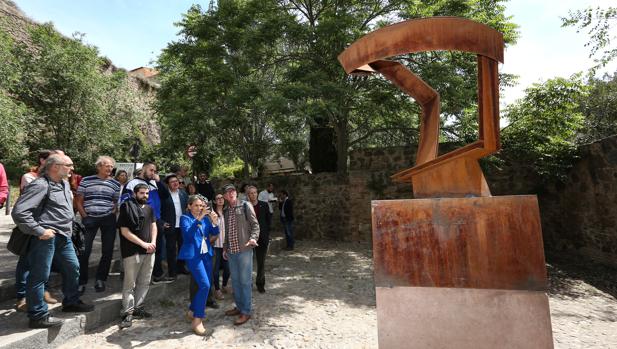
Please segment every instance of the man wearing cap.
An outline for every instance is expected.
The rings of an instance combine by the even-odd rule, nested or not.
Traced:
[[[225,316],[238,316],[233,325],[241,325],[247,322],[251,318],[252,296],[252,278],[253,248],[257,246],[260,231],[258,220],[251,204],[245,201],[238,200],[236,189],[233,184],[229,184],[223,187],[224,197],[228,204],[224,210],[225,239],[224,244],[223,257],[229,261],[230,271],[232,276],[233,294],[236,307],[225,312]]]

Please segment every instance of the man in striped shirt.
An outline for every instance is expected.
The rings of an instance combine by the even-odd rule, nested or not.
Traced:
[[[82,222],[86,228],[84,253],[80,258],[80,269],[79,292],[83,293],[88,280],[88,265],[94,239],[98,230],[101,229],[102,254],[96,274],[95,292],[103,292],[111,264],[116,234],[116,219],[115,214],[116,206],[120,193],[120,183],[110,175],[116,163],[113,158],[106,156],[100,156],[95,163],[97,174],[83,178],[77,190],[75,201],[78,210],[82,218]]]

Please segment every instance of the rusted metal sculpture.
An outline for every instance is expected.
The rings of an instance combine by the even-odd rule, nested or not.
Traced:
[[[339,60],[348,74],[380,73],[412,97],[421,107],[420,137],[415,166],[392,175],[392,180],[412,183],[415,200],[372,201],[374,265],[378,320],[379,342],[381,347],[429,348],[553,348],[548,300],[545,293],[547,282],[538,205],[536,196],[506,196],[492,197],[477,160],[499,150],[498,62],[503,62],[504,42],[501,34],[488,26],[461,18],[439,17],[406,21],[380,29],[361,38],[339,55]],[[440,104],[439,94],[402,64],[385,58],[409,53],[434,50],[458,50],[477,54],[478,72],[479,140],[446,154],[438,156]]]
[[[356,41],[338,57],[347,74],[362,74],[379,72],[416,100],[422,109],[420,128],[420,139],[416,159],[416,166],[393,175],[395,181],[413,182],[414,197],[457,197],[469,195],[482,196],[490,196],[490,192],[477,160],[500,149],[499,136],[499,113],[498,62],[503,62],[504,41],[501,34],[488,26],[462,18],[446,17],[433,18],[407,21],[386,27],[371,33]],[[455,50],[476,53],[478,57],[478,80],[479,138],[476,142],[441,156],[437,156],[439,129],[440,101],[439,94],[426,83],[400,63],[383,59],[395,55],[435,50]]]

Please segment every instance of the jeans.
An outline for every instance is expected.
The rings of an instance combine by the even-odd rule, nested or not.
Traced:
[[[47,240],[32,239],[30,245],[30,249],[27,256],[27,261],[30,266],[30,272],[27,282],[26,300],[28,307],[28,314],[29,318],[36,320],[40,319],[48,315],[48,307],[44,300],[44,285],[48,280],[51,268],[52,261],[57,264],[62,275],[62,292],[64,296],[62,303],[64,305],[76,304],[79,300],[78,286],[79,282],[80,268],[71,239],[57,233],[55,237]]]
[[[148,291],[154,263],[154,254],[136,254],[123,259],[124,275],[122,293],[122,310],[121,315],[132,313],[134,309],[142,306]]]
[[[283,224],[285,236],[286,238],[287,247],[289,248],[293,248],[294,247],[294,243],[293,224],[293,220],[287,220],[286,218],[282,217],[281,218],[281,223]]]
[[[236,306],[242,314],[249,315],[251,314],[252,306],[252,278],[253,250],[249,249],[235,254],[227,253],[231,275],[233,276],[232,281],[234,299]]]
[[[261,288],[265,287],[265,260],[267,253],[268,249],[269,241],[263,243],[263,242],[258,245],[260,246],[255,247],[255,252],[257,268],[256,285]]]
[[[79,259],[81,272],[79,278],[79,284],[83,285],[87,284],[89,278],[88,273],[89,258],[92,251],[93,243],[99,228],[101,232],[102,254],[98,266],[96,274],[96,280],[106,281],[109,273],[113,256],[114,245],[117,232],[116,225],[116,218],[115,214],[110,214],[102,217],[92,217],[88,216],[83,218],[82,222],[86,230],[84,239],[85,245],[85,249],[84,253]]]
[[[15,274],[15,282],[16,298],[21,299],[26,297],[26,281],[29,274],[29,270],[30,268],[27,260],[27,256],[20,256],[16,267]],[[44,286],[45,291],[49,290],[49,285],[47,281]],[[56,266],[52,262],[52,266]],[[52,267],[52,270],[56,270]]]
[[[197,291],[191,298],[191,302],[189,309],[193,312],[193,316],[197,318],[205,318],[205,311],[206,303],[211,286],[212,270],[212,257],[208,254],[202,254],[185,262],[192,276],[198,287]]]
[[[226,288],[230,275],[229,265],[228,261],[223,258],[223,248],[219,248],[215,247],[214,250],[215,254],[214,258],[213,279],[213,283],[216,290],[220,290],[220,272],[221,266],[223,269],[223,277],[222,286]]]

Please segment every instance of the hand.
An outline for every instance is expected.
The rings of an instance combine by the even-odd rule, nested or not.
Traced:
[[[155,182],[160,182],[160,176],[157,174],[159,173],[155,174],[154,174],[153,178]]]
[[[171,227],[172,226],[168,223],[164,223],[163,226],[163,227],[167,229]]]
[[[146,243],[142,246],[145,250],[146,248],[146,253],[150,254],[155,252],[156,250],[156,244],[152,243]]]
[[[42,240],[47,240],[52,238],[55,237],[55,231],[51,229],[45,229],[45,230],[41,236],[39,236],[39,239]]]
[[[218,215],[213,211],[211,211],[208,216],[212,224],[216,226],[217,224],[218,226]]]
[[[224,248],[223,253],[223,258],[224,260],[228,260],[228,257],[227,252]]]
[[[250,246],[254,247],[258,246],[258,245],[255,239],[249,239],[249,240],[246,244],[245,246],[248,247],[252,247]]]

